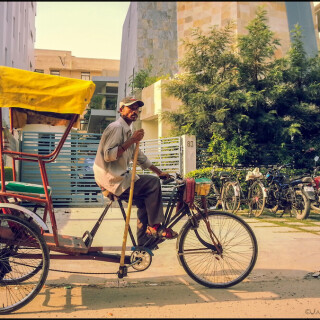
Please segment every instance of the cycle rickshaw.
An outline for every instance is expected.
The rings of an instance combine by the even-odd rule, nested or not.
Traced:
[[[6,67],[0,67],[0,119],[2,119],[2,107],[8,107],[10,114],[10,130],[1,126],[0,135],[0,168],[1,172],[0,213],[0,314],[6,314],[17,310],[27,304],[40,292],[47,278],[50,259],[95,260],[118,263],[120,268],[115,274],[120,278],[127,276],[128,267],[138,272],[147,269],[151,264],[153,253],[164,240],[160,236],[150,237],[143,246],[138,246],[129,224],[130,215],[129,207],[132,203],[129,198],[127,216],[122,203],[122,199],[109,194],[109,201],[91,231],[84,231],[83,236],[77,237],[59,234],[52,199],[53,190],[50,186],[45,166],[56,159],[68,135],[92,97],[95,87],[93,82],[47,75]],[[192,279],[205,286],[215,288],[224,288],[237,284],[248,276],[255,265],[258,250],[256,238],[251,228],[241,218],[226,212],[207,210],[205,195],[209,192],[206,181],[200,181],[195,185],[197,195],[201,196],[202,208],[187,201],[184,194],[187,189],[195,192],[189,185],[189,180],[178,176],[167,182],[172,184],[172,192],[167,195],[168,201],[165,213],[164,227],[172,227],[183,218],[187,218],[178,236],[176,249],[179,262]],[[12,137],[15,129],[20,128],[26,123],[44,123],[55,125],[66,125],[65,131],[54,151],[46,155],[16,151]],[[102,247],[92,247],[92,241],[114,200],[118,203],[126,223],[121,253],[104,252]],[[43,185],[36,185],[19,181],[16,174],[16,165],[17,161],[29,161],[38,163]],[[13,181],[5,181],[4,156],[12,157]],[[126,234],[130,235],[133,247],[126,247]],[[43,207],[43,215],[38,214],[36,208]],[[34,204],[34,211],[27,206],[23,203]],[[47,218],[51,223],[51,229],[47,224]]]

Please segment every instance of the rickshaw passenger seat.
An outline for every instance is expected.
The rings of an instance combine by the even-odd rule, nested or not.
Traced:
[[[11,181],[7,181],[6,183],[5,181],[6,192],[11,193],[15,193],[23,195],[36,196],[36,197],[45,198],[45,191],[43,185],[32,184],[23,182]],[[49,185],[48,188],[49,195],[51,195],[52,191],[52,189]],[[1,187],[1,181],[0,183],[0,189]]]

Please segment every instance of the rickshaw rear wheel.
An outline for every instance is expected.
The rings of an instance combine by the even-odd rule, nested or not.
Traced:
[[[38,228],[32,223],[22,218],[6,214],[0,214],[0,314],[7,314],[17,310],[24,306],[36,297],[42,288],[47,278],[49,267],[49,251],[45,241]]]

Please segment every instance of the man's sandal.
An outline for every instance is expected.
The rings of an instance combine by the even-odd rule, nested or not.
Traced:
[[[178,233],[174,231],[170,228],[164,228],[159,224],[157,224],[152,227],[148,226],[146,232],[147,235],[153,237],[159,237],[165,239],[174,239],[178,237]]]
[[[162,233],[162,237],[166,239],[176,239],[178,237],[178,233],[173,230],[170,228],[165,228]]]

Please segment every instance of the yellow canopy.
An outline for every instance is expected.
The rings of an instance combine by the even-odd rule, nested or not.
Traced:
[[[91,81],[80,80],[76,79],[45,74],[7,67],[0,65],[0,107],[8,107],[23,108],[35,111],[46,112],[51,112],[67,114],[82,114],[86,106],[90,101],[95,89],[95,84]]]

